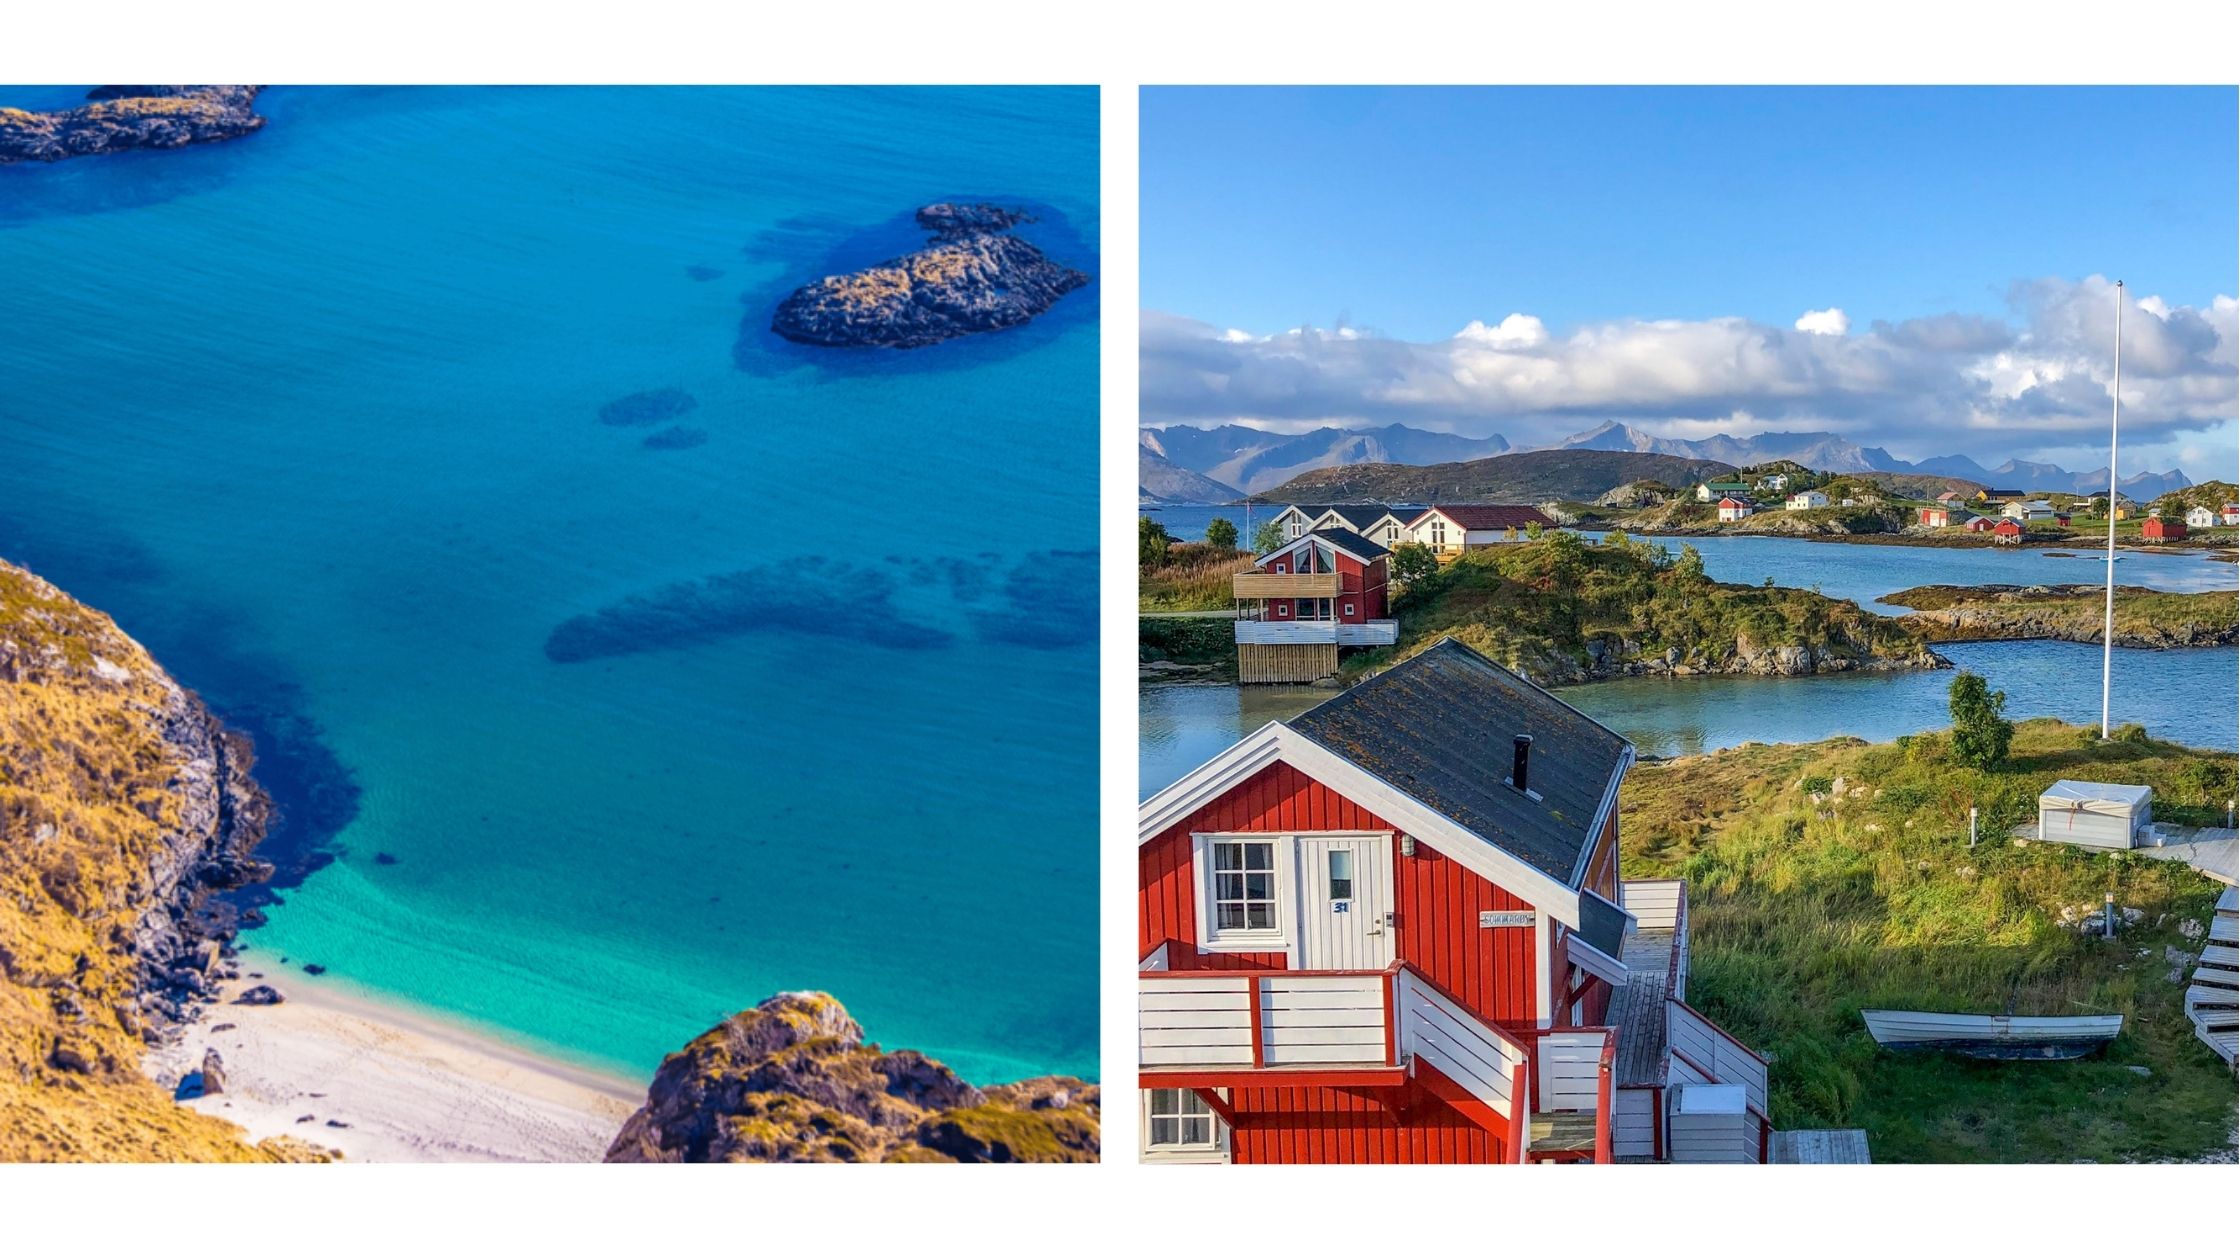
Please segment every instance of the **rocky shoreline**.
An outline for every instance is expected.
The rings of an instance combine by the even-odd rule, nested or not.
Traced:
[[[27,161],[49,163],[77,157],[139,149],[175,148],[234,139],[260,130],[267,121],[253,109],[260,87],[252,85],[108,85],[90,91],[87,105],[67,110],[36,112],[0,107],[0,165]]]
[[[1992,584],[1979,586],[1925,585],[1883,596],[1883,602],[1916,610],[1897,619],[1935,642],[2050,640],[2097,644],[2102,641],[2105,614],[2104,587],[2089,584],[2027,585]],[[2126,585],[2118,588],[2113,642],[2118,646],[2153,649],[2228,646],[2240,641],[2240,616],[2229,591],[2184,596]]]
[[[830,276],[797,289],[776,307],[771,328],[791,341],[835,347],[920,348],[959,337],[1020,326],[1043,314],[1066,294],[1091,282],[1089,275],[1054,262],[1033,245],[1011,233],[1013,228],[1033,220],[1022,212],[985,204],[936,203],[918,209],[915,221],[933,236],[928,248],[841,276]]]
[[[1762,646],[1742,638],[1727,652],[1683,654],[1678,648],[1645,658],[1634,654],[1638,649],[1626,641],[1599,637],[1589,641],[1584,662],[1575,657],[1552,654],[1542,659],[1520,662],[1523,672],[1539,685],[1555,687],[1639,677],[1681,678],[1704,676],[1795,676],[1852,672],[1884,672],[1953,668],[1950,660],[1927,648],[1901,655],[1821,649],[1810,645]]]
[[[980,1089],[916,1050],[882,1052],[834,997],[816,992],[781,993],[725,1021],[664,1060],[649,1089],[646,1104],[628,1119],[604,1156],[607,1163],[929,1162],[1065,1163],[1098,1161],[1100,1137],[1100,1088],[1075,1078],[1051,1076]]]

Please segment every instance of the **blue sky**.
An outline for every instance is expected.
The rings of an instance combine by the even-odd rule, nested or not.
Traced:
[[[1999,314],[2016,279],[2104,274],[2173,301],[2199,302],[2236,289],[2236,110],[2232,89],[1146,89],[1141,100],[1143,305],[1261,332],[1346,319],[1402,339],[1444,338],[1468,322],[1527,310],[1553,325],[1627,317],[1692,319],[1734,314],[1785,326],[1804,310],[1840,305],[1856,323],[1952,310]]]
[[[1278,429],[1400,423],[1542,446],[1610,420],[1665,438],[1823,429],[1911,460],[1946,454],[2053,461],[2080,471],[2104,466],[2116,279],[2125,280],[2125,473],[2181,466],[2197,479],[2233,477],[2240,401],[2240,128],[2233,89],[1149,88],[1142,94],[1142,404],[1145,424],[1237,422]]]

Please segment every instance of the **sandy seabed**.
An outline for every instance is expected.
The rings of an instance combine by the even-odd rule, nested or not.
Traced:
[[[224,1064],[223,1091],[182,1104],[244,1127],[253,1141],[284,1134],[333,1149],[355,1162],[595,1162],[645,1095],[645,1084],[568,1064],[458,1025],[379,1002],[290,970],[255,966],[267,979],[238,979],[171,1043],[150,1053],[145,1070],[168,1089],[200,1067],[206,1049],[217,1049]],[[237,994],[256,983],[273,983],[287,1000],[271,1007],[235,1004]]]

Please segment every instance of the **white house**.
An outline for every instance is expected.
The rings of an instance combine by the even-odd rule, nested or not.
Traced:
[[[2022,521],[2042,520],[2051,519],[2056,513],[2054,506],[2047,500],[2037,499],[2024,501],[2009,501],[2001,510],[2001,514],[2007,518]]]
[[[1291,505],[1284,508],[1274,519],[1284,541],[1292,541],[1311,532],[1317,519],[1329,510],[1328,505]]]
[[[1701,483],[1696,487],[1695,496],[1698,502],[1707,503],[1713,502],[1723,497],[1744,495],[1750,488],[1747,483],[1737,480],[1716,480]]]
[[[2056,780],[2039,798],[2039,840],[2105,849],[2133,848],[2152,822],[2152,789],[2147,786]]]
[[[1817,490],[1805,490],[1789,496],[1786,501],[1786,509],[1792,511],[1805,510],[1828,507],[1830,502],[1827,495]]]
[[[1789,475],[1784,473],[1775,473],[1760,477],[1758,484],[1759,489],[1775,492],[1785,490],[1790,480]]]
[[[2193,506],[2187,512],[2185,518],[2187,524],[2191,527],[2211,527],[2218,523],[2218,513],[2205,506]]]
[[[1381,504],[1342,504],[1325,507],[1315,518],[1307,532],[1326,530],[1340,530],[1355,534],[1387,547],[1391,545],[1371,532],[1382,519],[1391,514],[1390,509]]]
[[[1449,554],[1472,548],[1525,541],[1530,527],[1554,528],[1555,522],[1530,505],[1443,505],[1428,508],[1408,524],[1408,540],[1421,543],[1438,553]]]
[[[1718,519],[1722,522],[1738,521],[1752,514],[1755,507],[1749,500],[1732,496],[1721,498],[1718,505]]]
[[[2221,505],[2219,513],[2222,523],[2228,526],[2240,525],[2240,505],[2230,504]]]

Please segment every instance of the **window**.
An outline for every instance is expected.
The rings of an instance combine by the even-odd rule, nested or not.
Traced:
[[[1201,1093],[1191,1089],[1163,1089],[1139,1090],[1143,1108],[1143,1154],[1149,1162],[1222,1162],[1227,1156],[1226,1129]]]
[[[1283,574],[1288,573],[1288,561],[1282,560],[1275,562],[1273,571],[1278,574]]]
[[[1347,849],[1331,849],[1328,854],[1328,899],[1332,901],[1350,901],[1353,896],[1353,852]]]
[[[1343,605],[1343,614],[1347,617],[1351,617],[1355,615],[1355,605],[1350,602]]]
[[[1213,844],[1214,924],[1216,932],[1277,932],[1274,843],[1262,841],[1226,841]]]
[[[1446,540],[1445,524],[1443,519],[1433,519],[1430,528],[1430,540],[1433,548],[1443,548]]]

